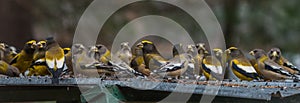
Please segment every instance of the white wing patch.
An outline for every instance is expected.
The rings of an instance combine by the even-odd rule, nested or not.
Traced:
[[[40,63],[45,62],[45,59],[39,59],[34,62],[36,63]]]
[[[63,67],[65,63],[65,58],[64,57],[60,59],[56,59],[56,62],[57,68],[62,69],[63,69]]]
[[[54,60],[50,60],[46,59],[46,62],[49,68],[54,68],[55,66],[55,61]]]
[[[65,64],[65,58],[63,57],[64,58],[51,60],[46,59],[46,62],[49,68],[52,68],[57,67],[59,69],[63,69],[63,67]]]
[[[208,65],[205,66],[211,70],[211,71],[215,73],[222,74],[222,66]]]
[[[249,66],[237,65],[237,67],[247,72],[248,73],[257,73],[255,69],[251,66]]]

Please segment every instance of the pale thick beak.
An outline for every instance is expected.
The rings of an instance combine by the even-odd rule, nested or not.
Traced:
[[[254,56],[255,55],[254,51],[250,51],[249,54],[250,55]]]
[[[278,53],[274,51],[275,52],[272,52],[271,56],[277,57],[278,55]]]

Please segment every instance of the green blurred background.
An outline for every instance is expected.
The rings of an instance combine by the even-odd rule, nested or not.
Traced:
[[[300,16],[299,7],[300,1],[298,0],[291,0],[287,1],[281,0],[205,0],[217,17],[221,25],[226,41],[226,46],[236,46],[243,49],[244,51],[248,51],[254,48],[261,48],[268,50],[273,47],[278,47],[282,49],[284,55],[290,59],[300,67],[300,53],[299,55],[300,47]],[[93,0],[0,0],[0,41],[16,46],[17,48],[21,48],[26,41],[30,39],[36,39],[38,40],[43,39],[53,34],[63,47],[71,46],[75,30],[78,22],[81,16],[84,11]],[[114,17],[112,22],[110,22],[113,27],[123,25],[134,18],[138,15],[135,11],[137,7],[143,9],[146,7],[140,6],[126,9],[121,13]],[[110,34],[114,28],[106,28],[103,32],[106,38],[111,38]],[[175,10],[169,7],[158,5],[152,5],[160,10],[165,10],[170,11]],[[181,17],[177,18],[190,25],[190,20],[181,19]],[[199,31],[195,31],[190,35],[195,35],[199,34]],[[163,12],[153,10],[159,14],[165,13]],[[193,0],[184,0],[182,2],[190,2]],[[174,16],[178,16],[175,13]],[[103,43],[109,43],[104,41]]]

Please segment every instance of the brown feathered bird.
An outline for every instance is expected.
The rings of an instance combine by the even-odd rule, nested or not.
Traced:
[[[150,75],[151,71],[147,68],[146,67],[143,56],[143,50],[142,52],[143,45],[142,43],[138,43],[134,48],[135,49],[131,52],[134,52],[131,54],[134,54],[133,59],[131,61],[130,66],[137,71],[140,72],[145,75],[148,76]]]
[[[258,69],[257,68],[258,73],[261,73],[265,80],[278,80],[293,79],[293,75],[291,74],[287,71],[282,68],[283,67],[279,65],[270,59],[268,57],[264,50],[260,49],[255,49],[248,53],[255,57],[257,61],[257,65]]]
[[[278,48],[272,48],[268,53],[268,57],[273,61],[282,66],[283,66],[283,70],[284,69],[291,73],[292,74],[299,74],[300,72],[300,70],[294,65],[285,58],[282,56],[282,53],[280,49]]]
[[[66,68],[64,52],[62,48],[60,46],[54,39],[55,38],[51,37],[46,39],[46,47],[45,58],[48,69],[52,76],[52,83],[57,84],[59,82],[59,78],[63,72]]]

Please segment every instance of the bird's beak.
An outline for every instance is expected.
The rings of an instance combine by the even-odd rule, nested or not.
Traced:
[[[227,54],[230,54],[232,52],[228,49],[227,48],[224,52]]]
[[[38,45],[35,43],[33,43],[31,46],[32,50],[33,49]]]
[[[138,42],[137,47],[142,48],[143,48],[143,44],[142,43],[139,43]]]
[[[42,44],[38,44],[36,45],[40,48],[43,48],[43,45]]]
[[[250,51],[249,54],[250,55],[254,56],[255,55],[254,51]]]
[[[278,54],[275,50],[274,52],[272,52],[271,56],[276,57],[278,56]]]

